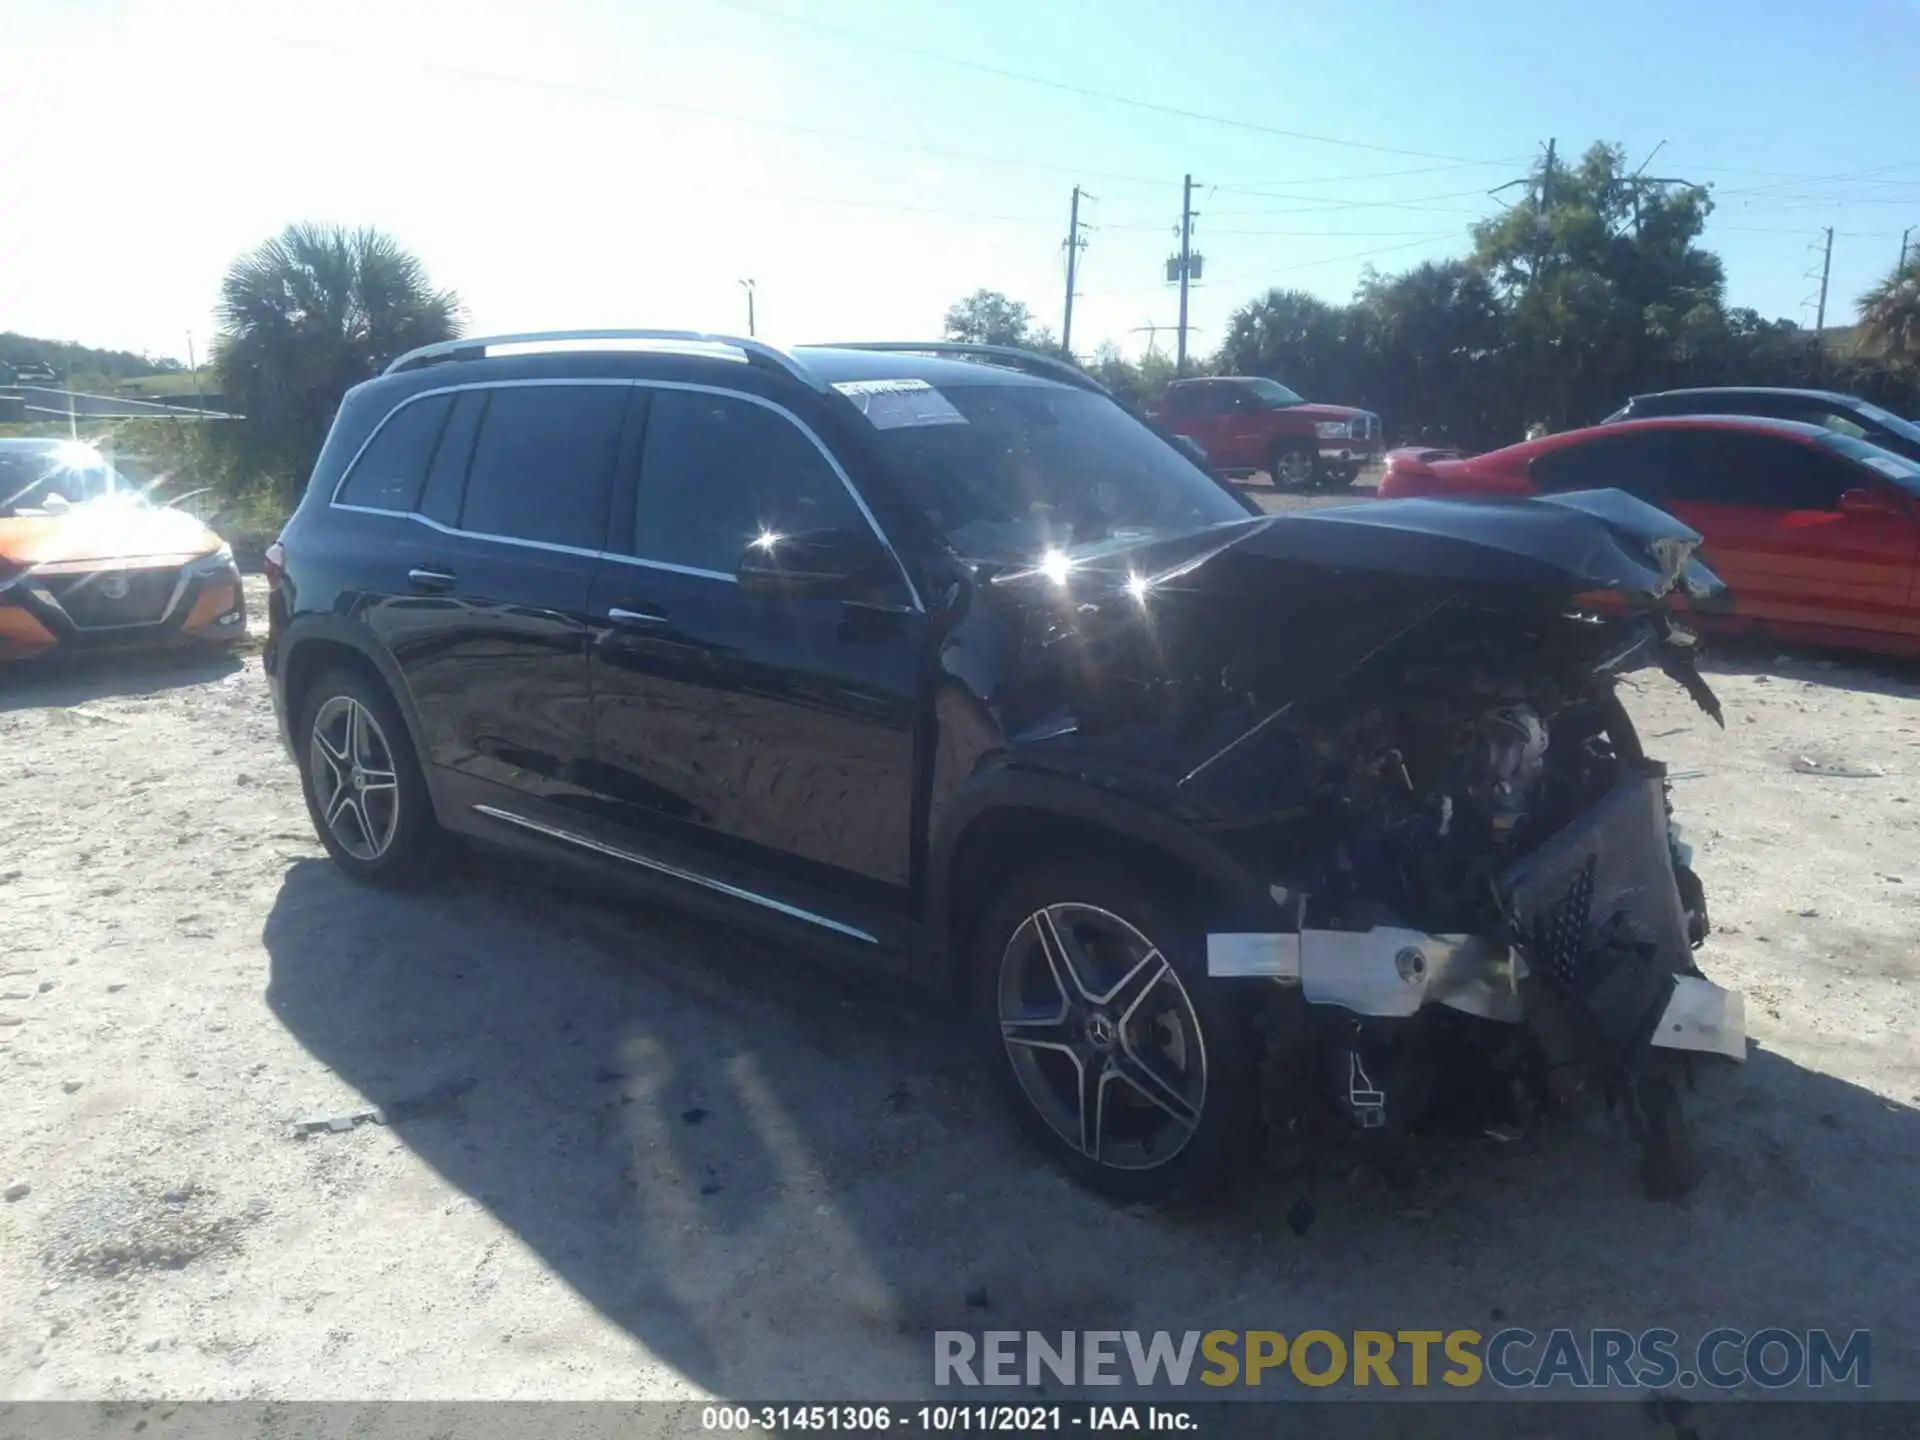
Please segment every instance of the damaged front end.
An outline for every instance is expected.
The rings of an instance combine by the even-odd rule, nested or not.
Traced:
[[[1249,681],[1268,698],[1251,724],[1188,771],[1181,787],[1216,813],[1214,837],[1254,873],[1268,877],[1281,921],[1267,931],[1210,933],[1207,970],[1217,981],[1264,981],[1270,1107],[1290,1130],[1331,1112],[1379,1142],[1446,1114],[1509,1136],[1541,1111],[1578,1112],[1601,1103],[1622,1110],[1641,1144],[1649,1193],[1675,1195],[1692,1183],[1677,1102],[1690,1055],[1745,1056],[1742,998],[1705,980],[1692,957],[1709,932],[1704,892],[1672,814],[1665,767],[1645,755],[1614,687],[1624,672],[1650,667],[1666,672],[1717,721],[1720,709],[1695,667],[1691,637],[1656,606],[1669,587],[1710,594],[1719,587],[1691,558],[1690,532],[1656,511],[1607,513],[1620,496],[1575,497],[1574,517],[1598,510],[1605,526],[1569,522],[1558,590],[1534,573],[1510,585],[1474,546],[1404,544],[1393,568],[1433,582],[1414,614],[1330,685],[1270,671]],[[1639,576],[1606,575],[1594,534],[1604,534],[1642,567]],[[1595,591],[1626,597],[1639,608],[1602,617],[1578,599]],[[1327,540],[1295,534],[1272,544],[1310,546],[1324,565]],[[1522,513],[1511,508],[1496,520],[1520,535]],[[1442,516],[1458,535],[1479,519]]]

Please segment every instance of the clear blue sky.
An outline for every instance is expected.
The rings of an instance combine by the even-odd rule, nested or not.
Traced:
[[[330,0],[0,0],[7,17],[0,128],[9,146],[8,191],[34,198],[0,233],[0,328],[173,354],[206,341],[220,272],[234,255],[296,217],[375,224],[394,232],[465,298],[479,330],[625,323],[744,329],[743,278],[757,281],[762,334],[788,340],[931,335],[947,303],[980,285],[1009,292],[1058,329],[1068,190],[1077,180],[1092,194],[1074,344],[1142,346],[1136,327],[1174,321],[1175,297],[1162,278],[1185,172],[1194,173],[1207,278],[1194,297],[1195,347],[1211,349],[1231,308],[1273,284],[1345,299],[1366,262],[1386,270],[1463,251],[1469,224],[1551,135],[1565,154],[1614,139],[1658,173],[1714,183],[1719,204],[1705,239],[1726,258],[1730,302],[1811,323],[1821,227],[1836,227],[1828,321],[1851,319],[1853,298],[1896,260],[1903,227],[1920,224],[1920,6],[1912,1],[1642,0],[1591,7],[1490,0],[1301,5],[1240,0],[981,0],[944,6],[904,0]],[[1212,123],[1007,78],[955,60],[1243,123]]]

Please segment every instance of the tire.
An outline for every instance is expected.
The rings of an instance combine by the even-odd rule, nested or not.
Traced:
[[[998,1083],[1025,1134],[1066,1172],[1088,1188],[1117,1199],[1158,1203],[1196,1200],[1225,1186],[1243,1155],[1257,1152],[1257,1054],[1248,1025],[1206,975],[1204,933],[1171,898],[1121,865],[1090,860],[1045,867],[1015,878],[995,899],[978,932],[972,959],[978,1026]],[[1060,947],[1042,939],[1043,917],[1063,944],[1073,975],[1059,982]]]
[[[352,669],[333,669],[320,676],[298,700],[296,734],[301,760],[302,791],[318,837],[335,863],[356,881],[395,887],[419,880],[426,870],[438,834],[431,803],[406,724],[384,684]]]
[[[1302,493],[1312,490],[1322,479],[1321,468],[1317,452],[1313,446],[1294,441],[1277,442],[1268,464],[1268,474],[1274,488],[1293,493]]]

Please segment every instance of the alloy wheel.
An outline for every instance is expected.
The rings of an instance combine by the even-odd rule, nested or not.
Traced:
[[[334,695],[316,711],[310,737],[310,773],[317,805],[326,827],[340,847],[357,860],[377,861],[391,846],[399,824],[399,796],[392,750],[378,722],[364,704],[348,695]]]
[[[1055,904],[1034,912],[1013,932],[1000,963],[996,1013],[1009,1060],[1028,1101],[1060,1138],[1094,1163],[1118,1169],[1146,1170],[1168,1163],[1183,1150],[1199,1125],[1206,1100],[1207,1062],[1199,1021],[1183,983],[1157,946],[1122,918],[1092,905]]]

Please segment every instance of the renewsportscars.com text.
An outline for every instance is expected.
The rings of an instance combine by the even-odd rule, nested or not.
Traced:
[[[934,1333],[934,1384],[944,1386],[983,1387],[1040,1385],[1168,1387],[1351,1386],[1397,1388],[1609,1389],[1867,1387],[1871,1384],[1871,1339],[1865,1330],[1714,1329],[1687,1343],[1672,1329],[1530,1330],[1511,1326],[1487,1335],[1475,1330],[1308,1330],[1289,1335],[1275,1331],[940,1331]]]

